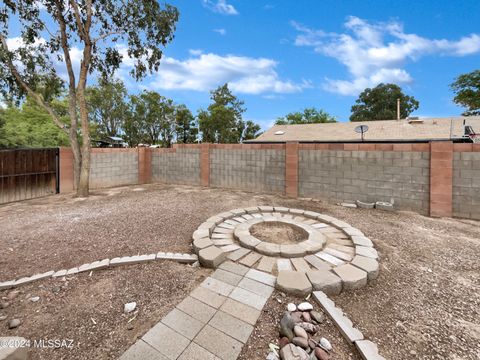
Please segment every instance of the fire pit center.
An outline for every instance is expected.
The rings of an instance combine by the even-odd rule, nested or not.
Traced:
[[[270,221],[268,222],[261,222],[250,227],[250,233],[259,240],[276,244],[296,244],[302,241],[307,240],[309,235],[308,232],[296,225],[283,222]]]

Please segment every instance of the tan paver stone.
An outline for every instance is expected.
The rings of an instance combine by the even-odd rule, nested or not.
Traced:
[[[232,291],[235,287],[231,285],[222,281],[215,279],[211,277],[207,277],[201,284],[200,286],[224,296],[228,296]]]
[[[217,227],[225,229],[229,229],[233,230],[235,227],[236,226],[229,223],[225,222],[222,223],[220,223]]]
[[[375,259],[378,259],[378,254],[377,250],[371,247],[360,246],[356,246],[355,249],[356,254],[359,255]]]
[[[307,262],[315,268],[319,270],[329,270],[331,267],[331,265],[326,262],[322,260],[318,257],[314,255],[308,255],[303,258],[307,261]]]
[[[193,341],[212,353],[219,357],[223,360],[236,360],[241,351],[242,347],[242,343],[227,335],[221,331],[216,329],[212,326],[206,325],[197,336]]]
[[[242,281],[242,276],[226,271],[221,269],[217,269],[211,276],[213,278],[234,286],[237,286],[240,281],[241,279]]]
[[[181,303],[177,305],[177,308],[189,315],[197,320],[201,321],[203,323],[207,323],[213,316],[216,311],[216,309],[188,295]]]
[[[235,244],[231,244],[226,246],[221,246],[220,248],[223,252],[228,253],[232,252],[236,250],[240,249],[240,246],[239,246]]]
[[[305,273],[297,271],[279,271],[276,284],[276,288],[282,291],[296,295],[301,296],[305,296],[309,294],[312,290],[312,285],[306,276]]]
[[[270,297],[273,291],[273,287],[256,281],[245,277],[239,282],[238,287],[248,290],[254,293],[263,297]]]
[[[207,289],[201,286],[199,286],[190,293],[190,296],[196,299],[201,301],[206,304],[214,308],[218,308],[225,302],[226,298],[226,297],[217,293]]]
[[[317,229],[325,228],[329,226],[328,224],[316,222],[315,224],[312,224],[312,228],[313,227]]]
[[[357,256],[356,255],[351,263],[351,264],[367,272],[368,276],[368,279],[371,280],[375,279],[378,277],[379,267],[377,260],[370,258],[358,255]]]
[[[231,261],[224,261],[219,267],[219,268],[241,276],[243,276],[248,272],[249,268],[239,264],[237,264]]]
[[[233,240],[234,238],[233,233],[227,234],[217,233],[213,233],[211,236],[212,240],[217,239],[228,239]]]
[[[362,357],[362,359],[367,360],[385,360],[385,358],[378,353],[378,348],[376,344],[368,340],[357,340],[359,341],[355,341],[355,345],[360,353]]]
[[[305,211],[300,209],[294,209],[290,208],[289,211],[290,214],[299,215],[301,215],[305,213]]]
[[[254,216],[253,216],[249,214],[245,214],[240,217],[244,218],[245,220],[249,220],[254,219]]]
[[[222,311],[218,311],[210,321],[209,325],[217,329],[222,331],[237,340],[245,344],[253,330],[253,326]]]
[[[231,298],[246,305],[256,308],[258,310],[262,310],[263,307],[268,299],[268,298],[261,296],[244,289],[236,287],[229,296]]]
[[[306,273],[308,278],[312,284],[314,291],[320,290],[328,295],[337,295],[341,293],[342,289],[342,279],[336,275],[332,272],[327,270],[316,270],[314,271],[310,271]]]
[[[194,232],[192,236],[192,239],[195,240],[203,238],[208,237],[210,236],[210,232],[209,229],[204,228],[202,229],[198,229],[195,231]]]
[[[251,250],[243,248],[241,248],[227,255],[228,259],[235,261],[239,260],[239,259],[248,254],[252,251]]]
[[[291,263],[289,259],[286,259],[281,258],[277,259],[277,270],[280,271],[289,270],[293,270],[293,268]]]
[[[358,268],[350,264],[347,264],[333,268],[333,271],[342,279],[343,283],[343,290],[351,290],[356,289],[362,287],[367,284],[367,274],[365,271]]]
[[[236,244],[235,243],[233,239],[211,239],[212,243],[216,246],[223,246]]]
[[[227,313],[252,325],[254,325],[258,319],[261,313],[261,311],[250,306],[244,304],[235,300],[228,298],[219,309]]]
[[[351,236],[364,236],[363,231],[362,233],[359,229],[351,227],[346,227],[341,229],[347,234]]]
[[[276,259],[272,257],[264,256],[263,256],[260,261],[257,267],[258,270],[270,273],[272,272],[276,262]]]
[[[250,214],[259,212],[260,211],[258,207],[250,207],[243,209],[248,213]]]
[[[355,235],[351,237],[353,243],[356,245],[369,247],[373,247],[373,245],[372,241],[368,238],[364,236],[355,236]]]
[[[276,207],[275,205],[274,210],[274,211],[282,213],[288,213],[289,209],[286,207]]]
[[[203,238],[197,239],[193,241],[193,246],[195,253],[198,253],[202,249],[210,246],[214,244],[213,243],[209,237],[207,237]]]
[[[346,263],[342,260],[338,259],[338,258],[327,253],[322,251],[314,255],[317,256],[321,259],[331,264],[338,266],[345,264]]]
[[[250,249],[255,249],[255,247],[261,243],[261,241],[251,235],[250,234],[250,233],[245,234],[241,233],[238,237],[238,240],[243,247]]]
[[[255,248],[256,251],[264,255],[271,256],[276,256],[280,255],[280,245],[261,241]]]
[[[175,360],[186,348],[190,342],[187,338],[181,335],[162,323],[160,321],[142,337],[142,340],[160,352],[170,360]]]
[[[206,267],[215,268],[223,262],[226,258],[226,254],[219,249],[218,247],[214,246],[210,246],[199,251],[199,259],[201,264]]]
[[[326,247],[323,251],[342,260],[346,261],[350,261],[354,258],[353,254],[349,254],[330,247]]]
[[[212,353],[205,349],[199,345],[193,342],[192,342],[185,350],[178,359],[179,360],[221,360],[221,359],[217,357]]]
[[[259,210],[262,212],[272,212],[274,211],[274,207],[270,206],[258,206]]]
[[[354,244],[351,240],[347,239],[340,239],[327,237],[327,245],[335,244],[338,245],[351,247],[353,250]]]
[[[298,271],[306,272],[311,270],[311,269],[307,262],[302,258],[292,258],[291,261],[295,269]]]
[[[162,319],[162,323],[166,325],[180,334],[191,340],[192,340],[203,327],[204,323],[200,321],[195,319],[191,316],[177,309],[173,309]]]
[[[346,246],[335,243],[327,245],[330,248],[337,249],[335,250],[341,251],[348,254],[354,255],[355,251],[354,247],[352,241],[350,246]]]
[[[168,358],[163,355],[158,351],[154,348],[139,338],[126,352],[125,351],[119,359],[120,360],[142,360],[146,359],[153,360],[168,360]]]
[[[15,280],[9,280],[11,281],[0,282],[0,290],[12,288],[14,285],[15,284]]]
[[[220,227],[216,227],[213,233],[214,234],[233,234],[233,229],[229,229]]]
[[[257,253],[253,252],[249,254],[242,259],[241,258],[240,263],[246,266],[251,267],[263,256]]]
[[[296,244],[291,244],[287,245],[281,245],[280,248],[281,256],[289,258],[294,257],[298,257],[304,255],[306,255],[306,250],[300,246]]]
[[[273,286],[275,285],[276,277],[270,274],[260,271],[254,269],[250,269],[246,274],[245,277],[252,279],[265,284],[268,285]]]

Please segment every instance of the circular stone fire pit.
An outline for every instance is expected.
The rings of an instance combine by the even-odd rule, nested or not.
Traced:
[[[193,235],[193,246],[203,266],[217,268],[227,260],[236,262],[249,268],[251,278],[265,278],[268,274],[276,283],[277,287],[285,291],[302,295],[314,290],[321,290],[329,294],[337,294],[343,290],[354,289],[366,285],[368,280],[376,278],[378,274],[378,255],[371,241],[359,230],[333,217],[310,211],[280,207],[260,206],[233,210],[215,215],[199,226]]]

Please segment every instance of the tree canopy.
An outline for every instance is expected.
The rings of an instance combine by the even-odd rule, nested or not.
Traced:
[[[322,109],[317,109],[313,107],[309,107],[311,108],[306,108],[302,111],[289,113],[285,116],[277,118],[275,125],[288,125],[301,124],[324,123],[331,123],[336,122],[336,117],[332,116]]]
[[[355,103],[351,108],[351,112],[350,121],[390,120],[397,118],[397,99],[400,99],[400,117],[404,119],[408,117],[413,111],[417,110],[419,106],[419,102],[412,96],[405,95],[400,87],[394,84],[385,84],[381,83],[375,87],[365,89],[359,96]]]
[[[467,116],[480,115],[480,70],[476,70],[469,73],[463,74],[457,77],[457,78],[451,85],[452,90],[455,94],[454,101],[457,104],[466,108],[467,110],[461,115]]]

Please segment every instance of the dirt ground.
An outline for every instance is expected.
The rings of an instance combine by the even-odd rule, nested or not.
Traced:
[[[480,359],[480,222],[454,219],[434,219],[408,212],[388,212],[345,208],[328,203],[289,199],[281,196],[259,195],[245,192],[177,186],[151,185],[141,187],[146,191],[133,191],[136,187],[119,188],[97,192],[87,199],[75,199],[69,196],[59,196],[0,206],[0,282],[43,271],[63,269],[104,258],[162,251],[190,252],[191,235],[197,226],[210,216],[233,208],[260,205],[272,205],[294,207],[326,213],[350,223],[371,238],[380,254],[380,277],[363,289],[344,293],[333,298],[365,336],[379,345],[380,353],[388,359]],[[174,263],[155,263],[94,272],[91,278],[85,273],[68,281],[68,291],[52,292],[58,281],[48,280],[20,287],[22,293],[18,297],[23,303],[0,310],[0,315],[16,316],[25,321],[17,330],[7,330],[7,320],[0,322],[0,335],[18,335],[30,338],[58,338],[68,334],[88,346],[92,358],[113,358],[127,348],[137,334],[144,332],[182,299],[205,275],[205,271]],[[272,297],[261,318],[256,330],[243,351],[243,359],[263,360],[268,352],[268,342],[276,339],[273,318],[281,316],[285,304],[277,309]],[[144,313],[140,305],[140,315],[134,321],[134,330],[125,330],[127,320],[122,314],[123,303],[130,301],[132,294],[151,308],[151,313]],[[56,349],[48,359],[74,358]],[[41,296],[38,304],[24,300],[28,294]],[[339,352],[335,358],[348,358],[348,348]],[[0,297],[6,297],[9,291],[0,291]],[[144,275],[145,281],[136,281]],[[172,287],[173,278],[178,284]]]
[[[307,232],[301,228],[293,225],[280,222],[265,222],[253,225],[250,229],[250,233],[254,236],[260,240],[267,242],[278,244],[295,244],[304,240],[307,240],[308,236]]]

